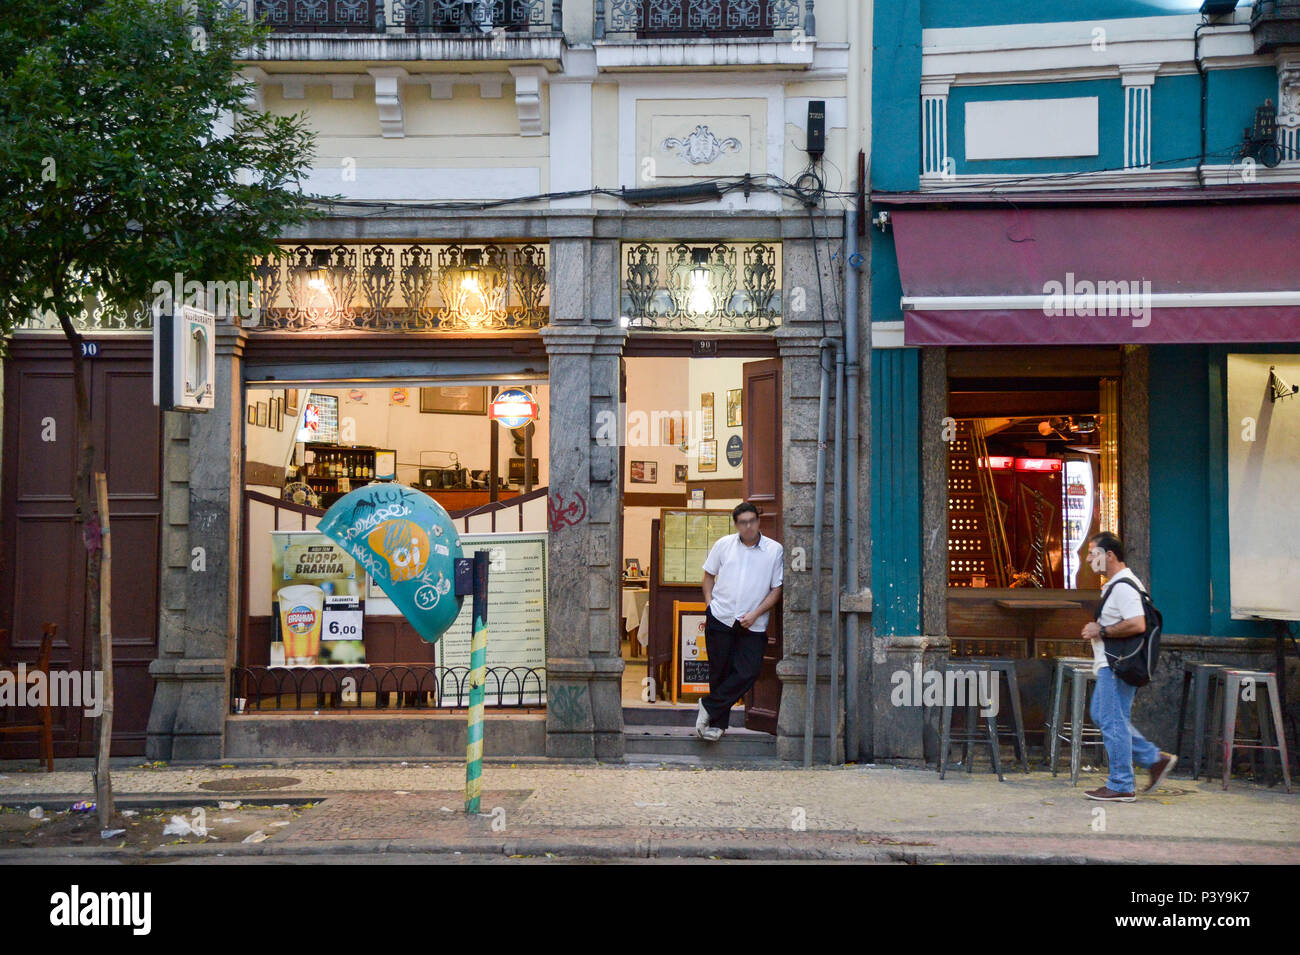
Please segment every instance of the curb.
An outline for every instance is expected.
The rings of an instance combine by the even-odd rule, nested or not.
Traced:
[[[659,842],[642,838],[586,841],[566,841],[527,837],[501,843],[410,840],[343,840],[303,844],[214,844],[165,846],[150,850],[82,847],[0,850],[0,864],[26,861],[57,862],[62,855],[76,861],[102,859],[133,863],[177,861],[187,859],[274,857],[381,854],[408,855],[420,854],[620,859],[715,859],[769,861],[837,861],[892,864],[1097,865],[1142,864],[1141,860],[1046,851],[1015,853],[1000,851],[961,850],[911,845],[849,845],[837,846],[743,845],[730,842],[685,841]]]
[[[296,790],[292,794],[278,794],[274,789],[262,792],[248,793],[244,792],[224,793],[217,792],[138,794],[114,795],[113,802],[115,809],[167,809],[183,807],[216,807],[219,802],[237,800],[245,806],[279,805],[286,804],[293,806],[319,802],[337,793],[305,793]],[[0,807],[18,810],[29,809],[39,806],[45,810],[58,811],[69,809],[79,801],[94,801],[94,794],[78,794],[24,795],[17,799],[0,796]],[[284,798],[269,798],[279,795]]]

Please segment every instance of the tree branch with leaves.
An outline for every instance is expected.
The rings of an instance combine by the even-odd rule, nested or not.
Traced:
[[[263,42],[267,32],[215,0],[6,0],[0,7],[0,314],[0,348],[31,315],[54,315],[68,342],[72,361],[77,451],[75,483],[76,513],[86,548],[86,638],[92,644],[92,667],[99,667],[102,642],[111,641],[111,625],[100,617],[101,524],[93,473],[111,464],[97,461],[81,321],[88,300],[129,313],[147,306],[157,282],[171,283],[176,273],[203,284],[249,281],[257,258],[275,252],[275,237],[316,214],[318,204],[298,187],[313,154],[313,139],[305,115],[277,116],[255,109],[239,71],[242,59]],[[106,760],[96,775],[101,823],[113,809]],[[111,734],[110,720],[100,720],[101,742]]]

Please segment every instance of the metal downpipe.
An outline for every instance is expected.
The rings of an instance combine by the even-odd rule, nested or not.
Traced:
[[[840,684],[843,623],[840,612],[840,596],[843,577],[841,568],[842,554],[842,512],[843,494],[844,424],[843,403],[845,374],[843,349],[836,347],[835,429],[834,445],[835,451],[833,481],[833,540],[831,597],[830,698],[829,754],[832,766],[844,762],[837,752],[840,700]]]
[[[804,768],[811,768],[813,758],[818,639],[821,605],[822,568],[822,550],[826,480],[826,452],[829,412],[831,370],[827,363],[827,350],[836,347],[835,339],[823,338],[819,343],[820,387],[813,544],[813,586],[809,610],[810,629],[807,655],[804,734]]]
[[[860,367],[858,269],[861,265],[858,244],[857,228],[858,214],[856,208],[845,212],[845,285],[844,348],[846,379],[845,410],[845,471],[844,531],[846,548],[845,575],[846,586],[855,596],[861,593],[858,538],[859,402]],[[847,615],[845,646],[846,717],[845,760],[853,763],[860,756],[860,715],[861,697],[859,657],[860,653],[860,617],[855,610]]]

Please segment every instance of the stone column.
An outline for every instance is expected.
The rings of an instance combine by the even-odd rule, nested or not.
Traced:
[[[781,361],[782,381],[783,544],[785,549],[786,569],[782,603],[782,659],[776,667],[782,688],[777,730],[777,750],[782,759],[802,762],[807,708],[808,655],[812,641],[810,614],[813,586],[820,587],[820,619],[816,641],[817,665],[814,707],[814,762],[830,762],[829,742],[831,719],[835,720],[838,760],[843,756],[844,706],[844,669],[841,663],[838,705],[831,711],[830,656],[833,613],[832,574],[836,528],[833,523],[834,512],[835,425],[840,411],[832,407],[828,419],[821,581],[814,580],[813,550],[821,363],[819,343],[824,334],[842,340],[841,317],[834,306],[842,279],[830,260],[840,236],[825,241],[819,232],[817,255],[804,234],[786,238],[783,247],[784,324],[775,333]],[[832,366],[830,397],[834,398],[834,370]]]
[[[550,399],[549,548],[547,670],[548,692],[546,753],[552,757],[616,759],[623,757],[622,688],[623,663],[620,648],[621,515],[619,493],[619,446],[622,436],[620,378],[620,356],[627,333],[618,324],[617,279],[617,243],[565,238],[552,240],[552,324],[540,332],[548,351]]]
[[[836,707],[832,713],[830,674],[831,633],[834,611],[832,584],[835,536],[834,514],[835,408],[831,408],[828,423],[820,582],[814,578],[813,550],[821,368],[819,343],[820,327],[788,325],[776,331],[782,371],[783,544],[785,548],[786,570],[782,604],[783,659],[776,666],[782,689],[777,731],[778,754],[785,760],[803,760],[807,697],[808,657],[811,640],[811,601],[814,586],[820,588],[814,726],[814,762],[830,762],[829,741],[831,718],[836,722],[837,758],[843,759],[843,703],[844,669],[841,663]],[[834,373],[829,392],[834,399]]]
[[[188,424],[169,414],[167,425],[167,527],[164,544],[166,557],[159,657],[149,668],[157,683],[149,727],[148,752],[152,758],[182,760],[220,759],[223,754],[229,671],[235,659],[240,579],[243,396],[242,355],[247,333],[235,325],[217,324],[215,380],[218,384],[216,406],[210,412],[189,416]]]
[[[1145,346],[1125,345],[1122,352],[1120,408],[1120,535],[1128,553],[1128,564],[1141,581],[1149,585],[1151,565],[1150,540],[1150,512],[1149,351]]]

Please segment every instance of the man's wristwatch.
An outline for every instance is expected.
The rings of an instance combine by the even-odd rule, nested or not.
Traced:
[[[1107,638],[1107,627],[1104,625],[1100,625],[1100,636],[1103,640]]]

